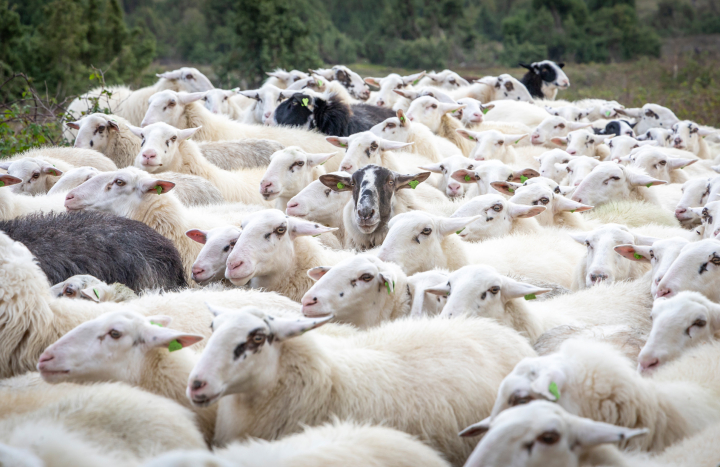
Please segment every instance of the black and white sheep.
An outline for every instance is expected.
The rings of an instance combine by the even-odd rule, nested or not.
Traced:
[[[548,60],[538,62],[534,62],[530,64],[519,63],[519,65],[529,70],[521,80],[533,97],[554,100],[557,94],[558,89],[567,89],[570,85],[568,77],[562,70],[564,63],[558,63]]]

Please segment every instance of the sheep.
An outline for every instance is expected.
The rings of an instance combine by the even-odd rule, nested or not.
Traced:
[[[252,100],[238,94],[239,89],[225,90],[216,88],[205,92],[203,99],[205,107],[212,113],[225,115],[234,120],[241,120],[246,116],[247,108],[252,104]]]
[[[184,234],[192,228],[210,228],[230,223],[238,225],[244,215],[258,208],[242,205],[220,205],[216,211],[201,208],[189,209],[182,206],[174,195],[158,196],[166,193],[174,187],[173,183],[153,177],[149,174],[133,167],[129,167],[115,172],[102,173],[67,193],[65,204],[68,211],[90,210],[103,211],[140,221],[172,241],[180,253],[186,277],[191,277],[193,263],[202,247]]]
[[[462,465],[473,445],[454,435],[467,418],[489,412],[496,384],[515,362],[534,353],[518,334],[486,320],[418,320],[389,323],[374,330],[335,338],[301,334],[327,322],[329,318],[293,320],[272,317],[256,308],[230,310],[211,306],[218,315],[213,322],[214,331],[188,382],[187,394],[195,405],[206,406],[219,401],[215,440],[219,444],[248,436],[271,440],[300,430],[300,423],[311,426],[326,422],[331,415],[360,422],[381,423],[415,436],[444,455],[454,465]],[[417,344],[432,341],[442,342],[442,353],[432,346]],[[427,368],[443,368],[436,377],[428,378]],[[456,376],[458,370],[467,376],[460,381]],[[421,385],[407,383],[416,380],[425,382]],[[453,337],[447,340],[438,337],[444,335]],[[238,337],[247,339],[238,345]]]
[[[451,175],[457,171],[462,169],[470,171],[474,169],[477,164],[475,161],[459,154],[444,158],[438,163],[419,166],[420,169],[442,175],[440,182],[435,186],[449,198],[458,198],[466,195],[465,185],[455,180],[451,179]],[[471,190],[468,190],[468,197],[471,197]]]
[[[475,242],[503,236],[513,233],[530,233],[539,232],[541,228],[537,221],[531,218],[540,214],[548,208],[544,206],[527,206],[508,201],[505,197],[499,194],[485,194],[471,199],[458,208],[451,217],[470,217],[484,214],[481,218],[467,225],[458,235],[464,240],[471,242]]]
[[[48,347],[39,358],[37,368],[44,381],[53,384],[64,382],[85,383],[108,381],[122,382],[172,400],[196,413],[199,427],[209,445],[212,441],[216,415],[215,409],[202,409],[192,405],[185,396],[187,379],[196,362],[193,352],[187,348],[202,340],[205,336],[179,331],[168,327],[173,320],[166,316],[145,316],[130,310],[122,310],[103,314],[79,325]]]
[[[232,121],[223,116],[216,115],[211,113],[196,101],[201,98],[199,93],[188,94],[169,91],[163,91],[152,96],[148,110],[143,120],[142,127],[157,122],[164,122],[178,129],[201,128],[193,137],[199,141],[213,141],[239,139],[250,137],[273,140],[285,146],[299,146],[309,153],[324,153],[333,151],[331,145],[318,133],[295,129],[266,126],[249,125]],[[337,164],[330,161],[328,167],[329,171],[334,171],[338,169]]]
[[[96,168],[84,166],[86,167],[79,167],[71,169],[63,173],[59,180],[48,190],[47,194],[52,195],[60,193],[65,193],[80,185],[94,176],[100,173]]]
[[[697,348],[655,372],[653,378],[644,378],[633,369],[634,365],[609,344],[585,339],[569,339],[561,345],[558,353],[524,360],[506,377],[500,387],[491,419],[507,408],[537,399],[554,402],[577,415],[632,428],[646,428],[649,436],[627,443],[630,448],[659,452],[684,437],[698,432],[717,421],[720,416],[720,404],[717,397],[718,354],[720,345],[708,345]],[[676,397],[680,392],[686,397]]]
[[[658,147],[672,147],[674,143],[672,139],[673,133],[671,128],[666,129],[662,128],[652,128],[647,130],[644,134],[638,133],[637,139],[640,141],[655,141]]]
[[[711,186],[709,178],[699,178],[686,181],[682,186],[681,191],[682,195],[676,206],[675,215],[682,226],[687,227],[692,227],[700,225],[701,217],[696,215],[694,211],[689,208],[693,207],[704,206],[711,197]],[[720,188],[720,183],[717,187]]]
[[[102,153],[116,163],[118,168],[122,168],[133,165],[135,159],[141,148],[142,140],[131,131],[129,122],[119,116],[96,113],[84,117],[78,121],[79,132],[75,142],[75,148],[93,148]],[[266,166],[272,153],[281,150],[284,146],[274,141],[248,138],[240,140],[199,142],[201,152],[210,162],[225,170]]]
[[[335,191],[323,184],[319,179],[311,183],[287,202],[286,214],[318,223],[326,226],[339,228],[333,232],[342,245],[344,242],[344,233],[343,214],[344,208],[352,198],[352,191]],[[343,177],[351,177],[347,172],[332,172],[329,174]]]
[[[556,164],[556,169],[559,171],[565,170],[565,176],[561,181],[565,186],[577,187],[588,174],[600,164],[600,160],[587,156],[574,156],[568,163],[562,164]]]
[[[477,243],[463,242],[455,233],[469,223],[477,220],[480,216],[460,218],[443,218],[419,211],[401,214],[394,219],[386,238],[377,254],[381,260],[398,264],[408,275],[438,267],[445,268],[452,271],[469,264],[488,264],[507,274],[512,273],[519,274],[535,280],[541,280],[569,287],[572,282],[572,270],[585,252],[579,245],[561,241],[566,234],[549,229],[533,234],[524,235],[516,234]],[[533,255],[523,254],[527,248],[528,243],[532,244]]]
[[[568,77],[562,70],[564,63],[558,63],[548,60],[544,60],[539,62],[534,62],[530,64],[520,63],[520,65],[528,70],[521,80],[522,84],[527,88],[532,97],[553,100],[556,98],[558,90],[565,90],[571,85]]]
[[[498,160],[479,161],[472,170],[459,169],[450,175],[452,179],[461,183],[476,183],[479,194],[496,193],[495,189],[491,184],[496,181],[520,181],[524,178],[530,178],[539,176],[538,172],[530,168],[515,170],[509,166]]]
[[[602,135],[608,135],[625,136],[634,137],[635,135],[633,128],[636,124],[631,123],[626,120],[612,120],[607,123],[603,122],[599,124],[605,123],[605,126],[601,128],[593,127],[592,129],[595,134]]]
[[[163,455],[147,463],[143,467],[188,467],[202,465],[220,467],[258,467],[270,465],[293,467],[320,465],[328,467],[344,467],[364,464],[379,467],[449,467],[448,462],[435,451],[410,435],[387,427],[364,425],[353,422],[335,420],[317,427],[304,427],[302,432],[269,442],[255,439],[239,443],[232,443],[222,450],[217,450],[212,454],[206,451],[177,451]]]
[[[143,142],[141,151],[137,155],[134,166],[153,174],[159,174],[170,171],[199,176],[208,180],[219,189],[224,199],[231,202],[254,203],[260,205],[271,206],[258,191],[252,188],[259,185],[263,173],[262,169],[245,169],[238,171],[225,171],[210,163],[200,152],[198,145],[188,139],[197,132],[197,128],[179,130],[164,123],[158,122],[141,128],[131,127],[131,131],[141,138]]]
[[[284,125],[312,130],[316,129],[325,135],[347,136],[363,131],[367,131],[376,124],[396,114],[391,109],[365,104],[354,104],[350,105],[338,100],[335,94],[318,95],[305,91],[295,93],[286,100],[278,105],[273,117],[275,124]]]
[[[329,69],[323,69],[309,70],[313,73],[323,77],[329,81],[337,81],[345,87],[353,98],[362,101],[367,101],[370,96],[370,89],[363,79],[356,73],[345,66],[341,65],[337,65]]]
[[[410,313],[410,317],[417,318],[434,316],[440,314],[447,300],[446,296],[431,295],[426,292],[427,288],[432,286],[447,279],[448,272],[436,269],[415,274],[407,278],[407,284],[409,292],[412,298],[412,303]]]
[[[679,169],[683,169],[697,162],[698,159],[691,158],[673,157],[661,148],[647,147],[635,149],[627,156],[619,161],[630,160],[629,166],[643,171],[653,178],[665,181],[669,183],[683,183],[688,180],[684,172],[679,172]]]
[[[515,151],[512,145],[520,142],[528,134],[505,134],[497,130],[475,131],[461,129],[456,132],[471,141],[476,142],[475,146],[468,156],[470,159],[481,160],[496,159],[508,164],[516,162],[516,156]]]
[[[577,156],[579,155],[597,158],[600,160],[607,160],[610,154],[609,148],[604,143],[615,135],[599,135],[587,130],[582,129],[570,132],[564,137],[553,137],[551,141],[557,144],[566,146],[566,150],[570,155]]]
[[[216,281],[223,281],[225,277],[224,275],[227,259],[241,232],[239,227],[231,225],[226,225],[207,230],[196,229],[192,229],[186,232],[187,236],[197,242],[204,245],[201,250],[192,266],[192,279],[201,286]]]
[[[720,265],[720,241],[713,239],[704,239],[684,246],[677,257],[667,270],[657,285],[656,298],[669,298],[685,290],[696,291],[702,293],[714,302],[720,302],[720,294],[717,290],[715,278],[716,271]]]
[[[423,79],[421,79],[419,85],[420,87],[431,86],[437,86],[443,89],[451,90],[471,85],[470,83],[455,72],[448,69],[446,69],[438,73],[434,72],[426,73]]]
[[[650,187],[668,183],[665,181],[656,179],[640,171],[619,165],[614,162],[606,161],[600,163],[582,180],[573,194],[571,199],[583,204],[597,206],[615,200],[623,199],[627,200],[646,201],[653,204],[660,204],[657,198],[652,193],[648,191]]]
[[[617,160],[630,154],[633,149],[646,146],[656,146],[658,142],[652,141],[641,141],[632,136],[622,135],[611,138],[607,143],[610,150],[609,160]]]
[[[700,238],[709,239],[719,238],[720,232],[720,201],[711,201],[706,203],[704,207],[694,208],[690,208],[701,220]]]
[[[117,169],[115,163],[98,151],[90,149],[62,147],[47,146],[32,149],[16,154],[7,161],[17,161],[27,158],[32,158],[44,160],[62,171],[66,171],[74,167],[86,166],[90,166],[102,171],[109,171]]]
[[[468,156],[472,150],[472,146],[466,139],[461,137],[455,130],[462,129],[462,124],[447,114],[465,107],[462,105],[441,103],[432,97],[426,96],[417,99],[413,101],[408,110],[406,116],[410,121],[421,123],[427,126],[431,131],[437,135],[448,139],[460,149],[465,156]]]
[[[551,289],[518,281],[498,273],[496,269],[483,265],[470,265],[452,272],[447,279],[426,289],[429,293],[448,297],[440,317],[446,318],[471,317],[489,318],[520,333],[533,345],[544,332],[559,326],[616,326],[620,323],[633,329],[647,330],[651,327],[647,316],[651,301],[646,292],[643,297],[629,299],[628,295],[639,288],[622,282],[618,287],[604,287],[601,294],[580,292],[545,301],[533,301],[541,294],[548,293]],[[596,301],[604,296],[604,301]]]
[[[525,85],[515,78],[508,74],[502,74],[496,77],[488,76],[474,81],[474,84],[457,90],[454,94],[456,98],[467,97],[472,97],[483,103],[493,102],[503,100],[508,100],[533,103],[532,97]]]
[[[332,264],[347,256],[348,252],[325,249],[314,239],[301,237],[318,235],[335,230],[309,221],[288,217],[280,211],[270,209],[251,214],[243,220],[241,233],[227,259],[225,275],[234,285],[275,291],[298,302],[313,283],[311,279],[306,273],[308,269],[324,264]]]
[[[271,84],[280,88],[285,89],[293,83],[302,79],[306,79],[310,76],[306,73],[298,70],[287,71],[278,67],[275,71],[265,73],[270,77],[265,81],[264,85]]]
[[[700,128],[695,122],[684,120],[676,123],[672,125],[672,133],[671,140],[675,149],[685,150],[691,152],[697,157],[701,159],[713,159],[715,155],[711,153],[708,143],[702,138],[712,133]]]
[[[60,298],[81,299],[92,300],[98,302],[122,302],[136,299],[137,297],[134,291],[123,284],[119,283],[108,284],[98,279],[91,275],[82,274],[80,275],[75,275],[62,282],[56,284],[50,287],[50,295]]]
[[[64,281],[69,277],[78,274],[89,274],[107,283],[119,282],[137,292],[147,289],[162,288],[173,290],[186,286],[180,257],[172,243],[142,223],[120,217],[99,213],[88,213],[73,215],[65,213],[29,215],[9,221],[0,221],[0,228],[8,238],[21,242],[32,252],[49,281],[53,284]]]
[[[703,295],[697,292],[689,291],[683,291],[668,299],[655,300],[652,311],[652,328],[645,344],[638,357],[638,371],[643,374],[651,374],[663,366],[681,357],[686,352],[701,345],[715,341],[720,327],[720,305],[709,300]]]
[[[256,101],[244,114],[243,119],[233,118],[235,120],[241,120],[245,123],[252,124],[259,124],[270,125],[274,112],[280,101],[280,96],[282,89],[271,84],[266,83],[260,88],[256,90],[251,90],[239,91],[238,94]]]
[[[466,97],[457,100],[458,105],[459,104],[467,106],[458,112],[461,115],[455,115],[462,123],[467,128],[472,128],[483,122],[483,115],[493,108],[494,108],[494,104],[486,105],[482,104],[480,101],[471,97]]]
[[[368,100],[368,104],[375,105],[379,107],[384,107],[392,109],[398,99],[398,95],[392,90],[405,88],[411,85],[417,85],[420,80],[424,77],[426,71],[405,76],[401,76],[395,73],[392,73],[383,78],[376,78],[368,77],[363,80],[371,85],[381,88],[375,95]]]
[[[485,115],[485,122],[509,122],[517,124],[522,124],[532,128],[542,123],[548,116],[545,110],[531,103],[505,100],[492,102],[496,106]],[[549,117],[552,118],[560,118],[558,117]]]
[[[572,122],[567,120],[562,117],[547,117],[537,124],[531,135],[531,143],[534,145],[548,145],[554,143],[553,138],[566,136],[572,131],[576,131],[590,126],[590,124],[581,122]]]
[[[21,180],[21,182],[12,186],[11,190],[15,193],[31,195],[46,194],[59,179],[63,172],[55,167],[50,163],[45,160],[27,157],[19,160],[0,162],[0,169],[6,170],[8,174]]]
[[[83,322],[109,311],[114,311],[128,306],[144,315],[160,314],[171,316],[174,320],[176,329],[209,337],[210,315],[204,307],[203,302],[210,299],[215,303],[234,306],[252,303],[282,309],[299,311],[299,305],[274,293],[241,290],[237,289],[225,290],[218,288],[195,291],[185,290],[181,292],[147,293],[127,304],[107,302],[96,303],[85,300],[68,300],[50,297],[48,280],[26,247],[3,234],[0,237],[0,267],[3,279],[2,286],[3,305],[2,324],[0,328],[0,379],[34,370],[41,353],[50,345],[66,333]]]
[[[568,105],[563,107],[555,108],[547,106],[544,107],[549,114],[553,116],[558,116],[563,118],[568,121],[574,122],[578,122],[587,119],[594,109],[593,108],[585,109],[577,107],[573,105]]]
[[[539,172],[540,176],[548,178],[560,184],[566,176],[568,171],[563,167],[577,156],[572,156],[562,149],[551,149],[535,157],[535,159],[539,164]]]
[[[405,212],[414,208],[412,196],[403,194],[400,190],[410,188],[414,189],[420,183],[424,181],[430,176],[430,172],[422,172],[415,174],[402,174],[374,165],[369,165],[358,170],[351,177],[329,174],[320,177],[321,183],[334,191],[348,191],[353,193],[353,200],[345,205],[343,212],[343,223],[345,231],[345,246],[363,250],[373,247],[382,243],[388,231],[388,223],[391,218],[401,212]]]
[[[635,133],[639,135],[644,133],[653,128],[671,129],[679,120],[671,110],[665,107],[656,104],[648,103],[641,108],[620,109],[620,108],[614,109],[619,113],[633,118],[638,119],[636,127],[634,129]]]
[[[90,445],[118,460],[134,463],[180,448],[202,449],[206,446],[199,430],[195,427],[193,414],[176,403],[121,383],[100,383],[88,386],[65,383],[50,385],[41,381],[34,374],[6,380],[0,386],[3,418],[0,422],[0,439],[4,442],[31,444],[37,449],[50,444],[52,439],[43,439],[39,434],[28,429],[31,425],[37,427],[56,426],[61,433],[73,433]],[[31,436],[32,444],[22,437],[20,433]]]
[[[23,182],[19,178],[4,174],[0,174],[0,220],[10,220],[20,216],[36,212],[44,212],[63,211],[62,204],[64,197],[64,193],[59,193],[48,196],[27,196],[13,193],[8,187]]]
[[[115,86],[106,88],[112,94],[105,96],[100,88],[91,91],[75,99],[70,105],[67,113],[75,118],[79,118],[86,115],[91,108],[95,107],[95,101],[103,109],[109,110],[114,114],[120,116],[134,125],[139,125],[148,109],[148,100],[154,94],[165,89],[177,92],[204,92],[214,88],[211,82],[200,72],[194,68],[180,68],[180,69],[156,75],[159,79],[155,85],[132,91],[124,86]],[[75,135],[71,130],[64,135],[67,142],[71,142]],[[71,126],[72,129],[78,129]]]

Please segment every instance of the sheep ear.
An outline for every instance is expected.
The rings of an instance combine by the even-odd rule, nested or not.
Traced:
[[[520,62],[517,64],[522,67],[532,71],[533,69],[532,65],[524,63],[525,62]]]
[[[460,432],[459,435],[461,437],[474,437],[478,436],[487,432],[490,428],[491,417],[487,417],[487,418],[479,422],[469,426]]]
[[[205,244],[207,241],[207,231],[205,231],[198,229],[193,229],[186,232],[186,236],[195,241],[201,244]]]
[[[595,142],[593,143],[596,145],[601,144],[605,142],[605,140],[613,138],[617,135],[614,134],[608,134],[604,135],[594,135],[593,138]]]
[[[528,136],[528,134],[506,134],[504,137],[504,142],[507,144],[517,144],[519,141]]]
[[[397,279],[395,272],[381,266],[378,276],[378,279],[381,285],[387,289],[388,294],[391,294],[395,292],[395,286]]]
[[[406,86],[411,84],[413,85],[417,85],[420,80],[425,76],[426,72],[427,71],[423,71],[418,73],[402,77],[403,84]]]
[[[512,218],[528,218],[536,216],[540,214],[546,210],[546,206],[542,206],[524,205],[508,202],[508,206],[507,208],[509,213]]]
[[[196,92],[192,93],[178,92],[178,99],[181,104],[186,105],[193,102],[197,101],[201,99],[205,96],[205,92]]]
[[[128,124],[127,126],[130,131],[135,135],[142,138],[142,134],[143,130],[142,128],[138,127]]]
[[[551,139],[552,142],[559,145],[567,145],[567,137],[555,137]]]
[[[556,211],[582,212],[587,211],[593,208],[593,206],[585,205],[560,195],[554,198],[553,206]]]
[[[419,94],[420,93],[416,91],[404,90],[395,89],[392,91],[397,94],[410,100],[413,100],[417,98]]]
[[[535,297],[530,297],[528,296],[541,294],[553,291],[550,289],[537,287],[533,285],[517,281],[508,277],[503,277],[501,289],[502,296],[507,299],[511,299],[525,297],[529,300]]]
[[[576,190],[577,186],[566,186],[558,185],[559,190],[561,195],[566,197],[570,195]]]
[[[557,116],[556,109],[555,109],[551,107],[546,105],[544,108],[550,115]]]
[[[18,184],[22,182],[22,179],[10,175],[4,174],[0,174],[0,187],[13,185]]]
[[[238,94],[254,100],[260,100],[259,92],[256,90],[245,90],[243,91],[239,91]],[[283,96],[287,98],[288,97],[287,95],[283,93]]]
[[[281,80],[285,80],[289,77],[289,73],[287,71],[280,69],[279,69],[272,72],[266,72],[266,75],[277,78]]]
[[[559,369],[546,367],[541,369],[536,379],[531,384],[531,390],[551,401],[558,402],[562,396],[563,386],[566,378],[563,372]]]
[[[333,231],[338,230],[338,228],[333,228],[324,226],[318,223],[308,221],[296,218],[290,217],[288,219],[290,233],[292,239],[302,236],[314,236]]]
[[[63,172],[53,166],[47,166],[43,167],[42,172],[48,174],[55,176],[59,176],[63,175]]]
[[[320,267],[315,267],[308,270],[307,273],[308,277],[309,277],[315,281],[317,281],[327,273],[331,268],[332,267],[326,266],[318,266]]]
[[[443,169],[443,164],[442,162],[438,162],[438,163],[421,166],[417,167],[420,169],[428,171],[435,173],[442,173]]]
[[[641,118],[642,116],[642,109],[640,108],[632,108],[626,109],[620,108],[616,108],[614,109],[617,114],[625,115],[634,118]]]
[[[169,181],[159,180],[147,180],[140,182],[139,187],[142,193],[149,193],[153,192],[157,194],[164,194],[170,191],[175,187],[175,183]]]
[[[554,165],[555,169],[561,171],[565,170],[566,172],[568,164],[556,163],[554,163]]]
[[[202,128],[202,126],[195,128],[191,128],[180,130],[178,132],[178,139],[181,140],[185,140],[189,138],[195,134],[198,130]]]
[[[626,177],[629,183],[634,186],[645,186],[647,187],[665,184],[668,182],[662,180],[656,179],[646,174],[641,173],[626,169]]]
[[[505,194],[509,196],[514,196],[516,190],[522,186],[522,184],[518,183],[499,181],[489,183],[491,187],[501,193]]]
[[[703,137],[708,136],[712,134],[716,133],[719,131],[717,129],[699,128],[698,132],[699,136]]]
[[[384,151],[396,150],[404,148],[410,146],[414,144],[414,142],[405,143],[401,142],[392,141],[384,139],[379,139],[378,143],[380,149]]]
[[[334,146],[343,148],[347,148],[349,143],[349,138],[347,137],[329,136],[325,138],[329,143],[334,145]]]
[[[648,429],[644,428],[640,429],[634,429],[613,425],[584,418],[572,416],[570,423],[571,430],[577,443],[584,447],[589,447],[626,440],[639,436],[644,435],[648,433]]]
[[[80,291],[80,297],[91,300],[97,303],[105,301],[106,294],[104,288],[94,287],[88,287]]]
[[[315,167],[323,164],[328,160],[338,154],[336,153],[321,153],[319,154],[307,154],[307,159],[309,167]]]
[[[351,177],[346,177],[334,174],[326,174],[319,177],[320,182],[324,185],[336,192],[351,191],[353,190]]]
[[[415,189],[419,183],[424,182],[431,174],[431,172],[421,172],[416,174],[399,174],[395,173],[395,191],[402,189],[410,188]]]
[[[119,131],[119,125],[113,120],[107,120],[107,126],[108,130],[113,129],[111,130]]]
[[[0,163],[0,169],[7,170],[8,170],[12,163],[12,161],[3,161],[1,162]]]
[[[425,289],[425,292],[436,295],[445,296],[449,295],[450,287],[447,282],[442,283]]]
[[[165,73],[156,74],[156,77],[171,80],[180,79],[182,76],[182,70],[172,70],[174,71],[163,72]]]
[[[475,183],[480,178],[475,171],[464,169],[459,169],[451,174],[451,178],[459,182],[464,183]]]
[[[463,129],[457,129],[456,132],[460,135],[469,140],[474,141],[478,141],[478,137],[479,133],[474,131],[471,131]]]
[[[330,81],[334,79],[335,78],[335,74],[333,70],[331,69],[316,69],[318,70],[309,69],[310,72],[321,76],[327,80]]]
[[[586,239],[586,235],[582,233],[578,233],[572,234],[574,233],[568,233],[569,236],[574,240],[579,243],[583,245],[585,245]]]
[[[396,111],[396,115],[400,122],[400,127],[404,127],[408,125],[408,120],[405,116],[404,112],[401,108]]]
[[[142,330],[142,334],[146,343],[152,348],[169,348],[170,351],[178,350],[192,345],[204,339],[202,335],[190,334],[177,330],[168,328],[151,318],[149,324]],[[176,347],[179,343],[180,347]]]
[[[533,178],[541,176],[538,172],[533,169],[529,168],[525,168],[514,172],[513,175],[512,181],[516,182],[520,181],[524,178]]]
[[[699,160],[698,159],[678,158],[671,157],[667,159],[667,163],[670,169],[677,169],[686,167],[695,163]]]
[[[615,252],[616,252],[625,258],[633,261],[646,262],[650,262],[650,257],[649,252],[650,248],[646,246],[630,245],[619,245],[614,247]]]
[[[484,216],[478,214],[477,216],[467,217],[460,217],[444,218],[439,221],[439,230],[442,236],[446,236],[454,233],[458,233],[467,226],[467,225],[480,219]]]
[[[379,87],[381,86],[380,84],[381,78],[366,77],[365,79],[364,77],[364,82],[370,85],[377,86],[375,87]]]
[[[460,109],[464,109],[468,105],[462,104],[461,104],[440,103],[439,106],[440,110],[444,113],[454,113]]]
[[[78,121],[74,122],[66,122],[66,126],[69,128],[76,130],[79,130],[80,128],[80,122]]]
[[[571,131],[575,131],[580,129],[587,128],[592,126],[592,123],[572,122],[568,122],[566,125]]]
[[[333,314],[320,318],[302,318],[294,320],[293,319],[275,318],[269,316],[266,322],[276,340],[281,341],[301,335],[306,332],[321,326],[332,319]]]

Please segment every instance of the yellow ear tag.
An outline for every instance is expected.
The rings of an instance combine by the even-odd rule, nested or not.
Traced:
[[[418,186],[419,182],[417,180],[413,180],[408,183],[411,188],[414,189]]]
[[[155,190],[156,190],[158,195],[160,195],[161,194],[163,190],[161,186],[157,185],[155,186]]]

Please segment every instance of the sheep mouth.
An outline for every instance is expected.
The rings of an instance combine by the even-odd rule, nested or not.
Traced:
[[[267,193],[262,193],[263,198],[268,201],[270,201],[276,199],[279,195],[279,193],[277,192],[265,192]]]
[[[223,394],[223,392],[220,392],[213,395],[209,396],[203,394],[192,396],[191,400],[193,404],[199,407],[206,407],[211,405],[219,399]]]
[[[60,379],[64,376],[69,374],[71,370],[52,370],[41,369],[39,372],[44,381],[51,381]]]
[[[332,312],[328,312],[320,310],[306,309],[303,306],[302,312],[305,317],[311,318],[315,318],[326,317],[332,315]]]

